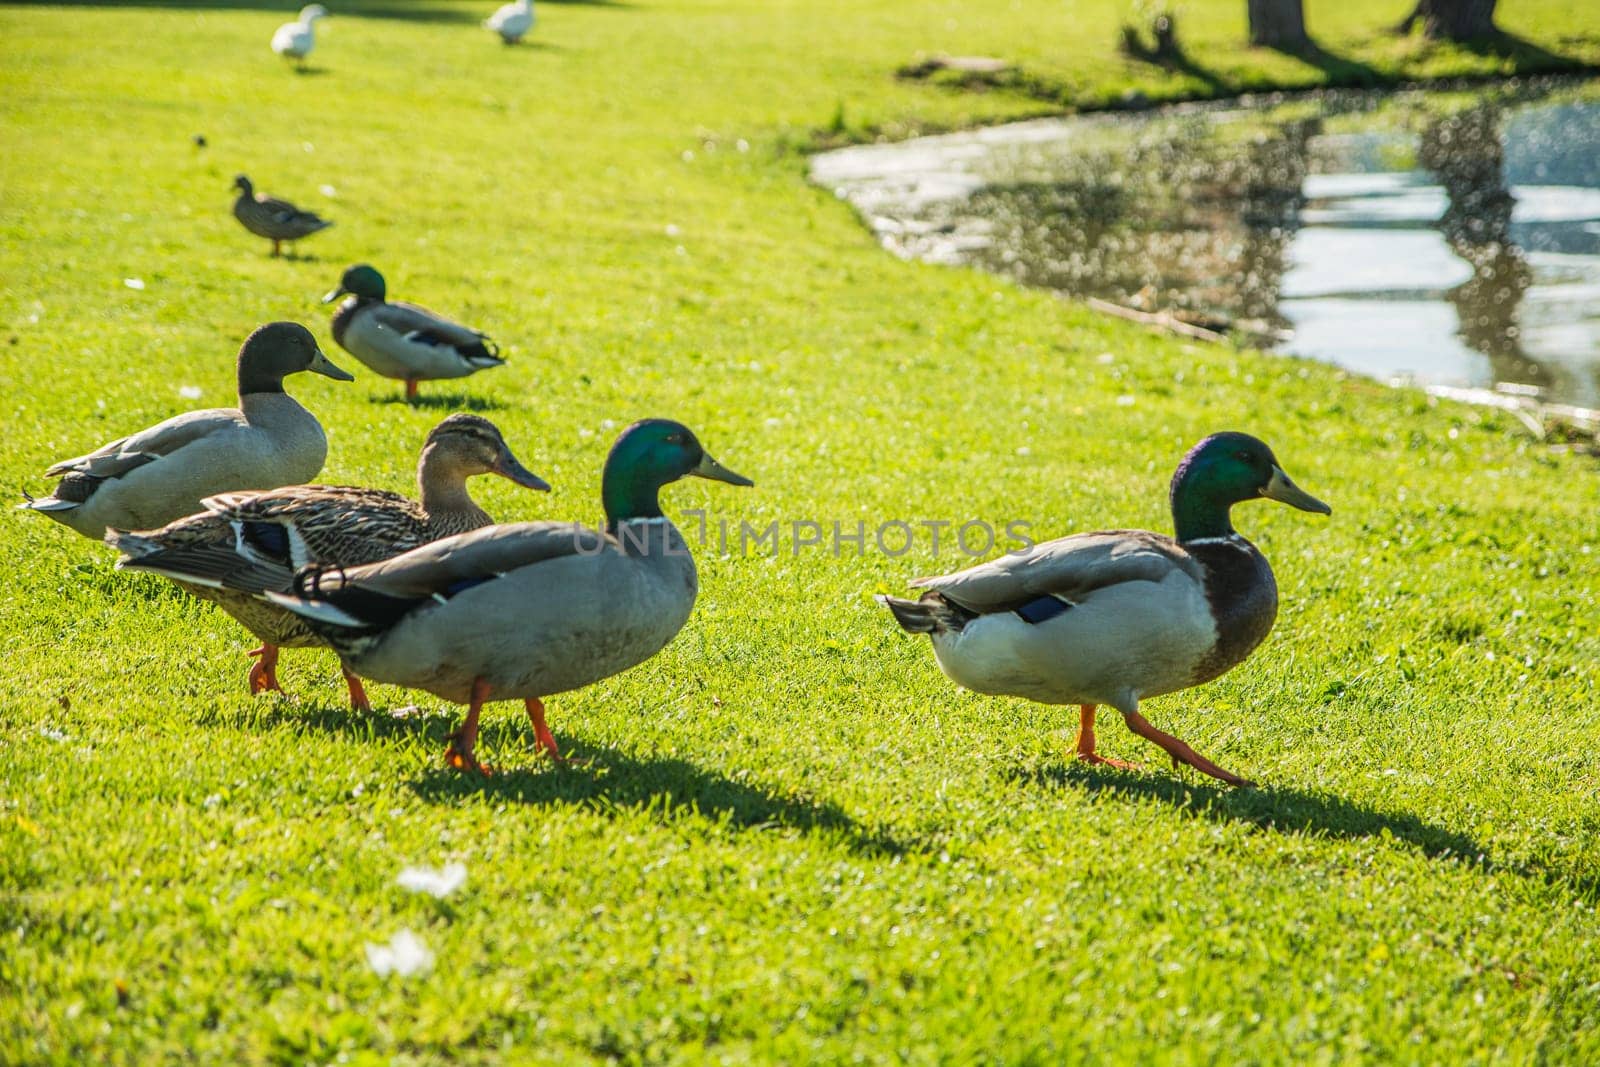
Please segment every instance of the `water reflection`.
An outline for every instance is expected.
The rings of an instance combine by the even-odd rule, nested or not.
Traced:
[[[816,158],[813,175],[854,202],[887,246],[903,256],[983,266],[1033,284],[1242,331],[1253,341],[1336,362],[1364,373],[1461,385],[1524,384],[1562,401],[1600,407],[1600,104],[1595,94],[1522,92],[1477,98],[1339,94],[1269,109],[1189,108],[1141,119],[1102,117],[1025,123],[967,134],[838,151]]]

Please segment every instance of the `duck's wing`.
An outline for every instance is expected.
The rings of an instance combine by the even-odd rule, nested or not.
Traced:
[[[331,221],[322,218],[313,212],[300,209],[291,203],[280,199],[258,194],[252,197],[242,194],[235,206],[235,215],[258,235],[279,239],[296,239],[332,225]]]
[[[484,359],[499,363],[498,350],[484,333],[452,321],[417,305],[404,302],[388,302],[371,308],[369,312],[375,322],[384,329],[394,331],[409,342],[454,348],[464,357]]]
[[[152,531],[108,531],[106,541],[123,554],[117,567],[148,572],[195,585],[260,594],[268,590],[289,591],[297,569],[312,563],[356,565],[377,561],[427,542],[427,516],[415,502],[388,491],[355,487],[305,485],[267,491],[221,494],[201,501],[205,510]]]
[[[98,479],[115,478],[149,462],[172,455],[182,448],[212,434],[238,428],[243,422],[243,414],[236,409],[212,409],[185,413],[134,434],[109,443],[92,452],[53,464],[45,472],[47,476],[63,476],[74,472]]]
[[[399,494],[379,489],[346,486],[302,485],[264,491],[221,494],[202,500],[203,507],[234,525],[243,541],[292,571],[313,562],[350,567],[375,562],[419,546],[430,540],[427,516],[419,504]],[[287,590],[288,582],[276,587]]]
[[[1108,531],[1060,538],[948,575],[915,579],[911,585],[937,592],[955,604],[979,614],[1013,610],[1041,597],[1051,596],[1074,602],[1101,588],[1134,581],[1161,582],[1175,572],[1185,573],[1197,581],[1204,581],[1198,562],[1173,539],[1146,531]]]
[[[442,602],[467,589],[541,563],[575,555],[595,556],[618,548],[614,537],[576,523],[534,522],[491,526],[436,541],[381,562],[353,568],[314,566],[302,570],[295,580],[296,595],[269,594],[268,599],[315,622],[343,628],[381,629],[393,624],[419,604],[428,601]]]
[[[320,222],[325,221],[313,212],[299,208],[295,205],[280,198],[257,196],[257,204],[277,221],[284,223],[309,222]]]
[[[292,581],[293,570],[267,555],[257,554],[228,521],[211,512],[202,512],[176,520],[159,529],[144,531],[106,530],[105,542],[122,554],[115,564],[117,568],[156,574],[181,583],[213,589],[239,588],[253,590],[271,587],[287,588]]]

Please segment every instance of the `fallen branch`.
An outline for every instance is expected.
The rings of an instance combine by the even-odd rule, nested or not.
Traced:
[[[1145,312],[1090,296],[1085,302],[1094,310],[1144,325],[1151,328],[1194,339],[1210,342],[1220,342],[1226,339],[1224,334],[1184,321],[1168,311],[1155,313]]]

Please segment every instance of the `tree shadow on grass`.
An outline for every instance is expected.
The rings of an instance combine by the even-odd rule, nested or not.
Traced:
[[[482,797],[504,802],[550,806],[576,805],[596,811],[628,810],[646,812],[665,823],[689,815],[740,830],[796,830],[836,841],[853,852],[878,857],[903,855],[907,847],[884,832],[864,827],[835,805],[796,793],[782,794],[756,783],[738,781],[681,759],[648,757],[638,758],[611,750],[587,749],[581,763],[560,767],[541,757],[532,765],[502,769],[490,776],[466,774],[440,766],[424,771],[411,785],[419,797],[431,803],[454,804]]]
[[[409,21],[479,23],[500,4],[485,0],[485,6],[441,2],[437,0],[342,0],[332,14],[334,18],[363,17]],[[21,6],[45,6],[75,8],[123,8],[180,9],[197,12],[214,11],[268,11],[282,14],[290,21],[299,13],[295,0],[11,0]],[[625,0],[540,0],[538,5],[583,6],[626,8],[632,6]]]
[[[1135,37],[1130,36],[1124,40],[1123,52],[1130,59],[1159,67],[1169,73],[1189,76],[1204,84],[1209,95],[1218,95],[1233,88],[1231,83],[1193,60],[1175,38],[1152,47],[1144,44]]]
[[[1448,859],[1489,874],[1509,874],[1558,888],[1593,905],[1600,905],[1600,876],[1560,870],[1535,862],[1501,862],[1489,856],[1486,849],[1471,836],[1427,822],[1409,813],[1384,812],[1364,807],[1334,795],[1279,786],[1245,789],[1188,783],[1175,779],[1073,763],[1013,769],[1005,775],[1012,781],[1054,789],[1073,789],[1133,799],[1146,798],[1160,801],[1196,817],[1219,823],[1244,823],[1273,832],[1354,840],[1384,836],[1417,849],[1430,858]]]
[[[1595,65],[1576,58],[1550,51],[1531,41],[1501,30],[1497,30],[1489,36],[1450,43],[1454,46],[1479,56],[1511,61],[1517,74],[1584,71],[1595,70]]]
[[[116,8],[181,9],[197,13],[221,11],[262,11],[282,14],[286,21],[296,18],[299,8],[293,0],[278,3],[270,0],[137,0],[13,0],[24,6],[57,6],[71,8]],[[466,6],[436,2],[397,0],[347,0],[332,11],[334,17],[365,17],[415,21],[476,23],[482,20],[483,14]]]
[[[1322,71],[1326,78],[1326,86],[1342,88],[1362,88],[1383,85],[1388,79],[1377,69],[1359,60],[1326,51],[1314,40],[1308,40],[1304,47],[1289,49],[1276,49],[1283,55],[1300,60]]]

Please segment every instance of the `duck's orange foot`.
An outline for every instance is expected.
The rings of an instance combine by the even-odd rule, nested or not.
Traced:
[[[257,659],[248,672],[248,681],[251,694],[256,695],[269,691],[284,692],[275,674],[275,668],[279,653],[279,646],[265,643],[258,648],[249,651],[248,656]]]
[[[1128,771],[1142,771],[1146,769],[1143,765],[1129,762],[1114,758],[1105,757],[1094,753],[1086,753],[1080,752],[1075,755],[1078,761],[1094,765],[1101,765]]]
[[[445,762],[448,767],[466,773],[475,773],[487,777],[496,773],[494,768],[477,760],[473,751],[460,746],[453,736],[450,744],[446,749]]]
[[[556,741],[546,722],[542,701],[536,698],[525,699],[525,708],[535,731],[537,749],[547,754],[555,764],[562,766],[584,766],[589,762],[584,759],[572,759],[561,755]]]
[[[370,713],[373,709],[360,678],[341,665],[341,669],[348,688],[350,706],[353,711]]]

